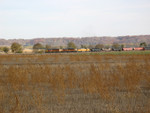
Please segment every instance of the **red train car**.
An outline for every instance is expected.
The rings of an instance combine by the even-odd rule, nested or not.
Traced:
[[[56,53],[60,51],[60,49],[50,49],[46,50],[46,53]]]
[[[77,49],[71,48],[65,48],[67,49],[62,49],[62,52],[77,52]]]
[[[132,51],[134,49],[132,48],[123,48],[123,51]]]
[[[144,47],[137,47],[135,48],[133,49],[135,50],[144,50]]]

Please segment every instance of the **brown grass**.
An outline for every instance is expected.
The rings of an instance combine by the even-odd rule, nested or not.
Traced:
[[[69,55],[65,54],[59,55],[54,55],[1,55],[0,58],[0,100],[0,111],[3,113],[8,112],[12,113],[37,112],[43,113],[56,112],[66,112],[73,113],[80,112],[84,113],[91,112],[95,113],[104,112],[112,112],[116,113],[127,112],[133,112],[148,113],[150,110],[149,108],[150,104],[150,59],[150,55],[90,55],[92,56],[84,55]]]

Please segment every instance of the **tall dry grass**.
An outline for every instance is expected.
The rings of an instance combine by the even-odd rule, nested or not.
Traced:
[[[58,106],[64,106],[62,105],[73,106],[69,103],[72,99],[68,101],[68,98],[73,98],[71,92],[74,90],[80,90],[81,95],[82,93],[84,99],[88,95],[96,95],[98,96],[97,100],[98,104],[97,108],[93,108],[93,111],[88,112],[99,112],[98,109],[103,110],[106,112],[141,112],[145,113],[150,111],[149,107],[150,103],[150,66],[150,55],[90,55],[92,56],[84,55],[55,55],[4,55],[0,56],[0,96],[0,111],[3,113],[8,112],[12,113],[37,112],[46,113],[51,112],[55,112],[54,108]],[[78,106],[74,106],[74,111],[69,112],[77,112]],[[103,102],[104,102],[105,107],[101,107]],[[79,100],[78,100],[80,105],[80,98]],[[92,103],[92,99],[89,101]],[[64,109],[68,109],[65,106]],[[80,108],[82,112],[82,108]],[[83,101],[86,102],[86,100]]]

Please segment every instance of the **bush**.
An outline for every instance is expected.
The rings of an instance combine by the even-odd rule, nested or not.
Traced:
[[[8,53],[9,49],[8,47],[3,47],[3,51],[6,53]]]

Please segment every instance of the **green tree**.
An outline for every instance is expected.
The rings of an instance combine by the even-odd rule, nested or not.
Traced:
[[[120,48],[124,48],[124,44],[119,45],[122,47]]]
[[[94,48],[94,45],[89,45],[88,48],[90,49]]]
[[[119,49],[120,47],[121,46],[117,43],[113,43],[112,48],[115,49]]]
[[[18,43],[14,42],[13,44],[12,42],[11,49],[14,54],[15,53],[22,53],[22,46]]]
[[[63,46],[58,47],[61,49],[63,49]]]
[[[67,45],[68,48],[74,48],[75,50],[76,46],[73,42],[69,42]]]
[[[9,49],[8,47],[3,47],[3,51],[6,53],[8,53]]]
[[[42,44],[38,43],[37,43],[33,45],[33,52],[36,53],[44,53],[44,49],[43,51],[44,47]]]
[[[0,47],[0,52],[4,51],[3,50],[3,47]]]
[[[108,49],[111,47],[109,45],[104,45],[106,46],[103,48]]]
[[[82,45],[81,43],[81,48],[83,48],[87,49],[87,46],[86,45]]]
[[[41,44],[39,43],[35,43],[37,44],[34,44],[33,49],[43,49],[45,47]]]
[[[98,44],[94,47],[97,48],[101,49],[105,46],[102,44]]]
[[[140,42],[140,47],[146,47],[147,46],[146,42],[142,42],[141,44]]]
[[[45,48],[47,49],[51,49],[51,45],[46,45]]]

